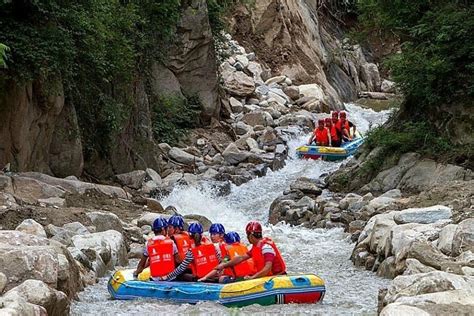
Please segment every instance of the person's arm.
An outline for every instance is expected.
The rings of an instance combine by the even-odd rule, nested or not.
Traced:
[[[311,135],[308,141],[308,145],[311,145],[312,141],[313,143],[314,134],[311,134]]]
[[[218,271],[216,267],[215,269],[211,270],[208,274],[201,278],[196,281],[201,282],[202,282],[215,277],[215,276],[219,274],[219,269]]]
[[[270,261],[267,261],[262,269],[256,273],[254,275],[245,277],[246,280],[254,279],[262,277],[267,276],[272,269],[273,265],[274,264]]]
[[[251,257],[247,254],[239,256],[234,257],[232,260],[231,260],[225,263],[223,263],[219,264],[216,268],[218,270],[222,270],[229,267],[232,267],[244,261],[249,259]]]
[[[148,257],[143,254],[142,254],[141,258],[137,266],[137,269],[134,271],[133,276],[136,277],[145,269],[148,259]]]
[[[189,266],[194,259],[194,258],[191,251],[189,250],[186,254],[185,258],[177,268],[166,276],[160,278],[160,280],[166,281],[170,281],[175,279],[178,276],[184,272]]]
[[[332,143],[330,129],[326,127],[326,129],[329,141],[329,146],[332,147]]]

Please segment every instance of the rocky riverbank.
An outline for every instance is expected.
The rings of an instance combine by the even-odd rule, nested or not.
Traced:
[[[471,171],[456,166],[437,164],[429,160],[416,160],[416,154],[406,154],[398,165],[382,172],[360,190],[365,195],[334,193],[328,190],[328,185],[322,180],[301,178],[290,185],[289,189],[274,201],[269,210],[269,220],[274,224],[281,221],[310,228],[341,228],[351,234],[351,239],[356,242],[351,258],[354,264],[371,271],[382,277],[394,279],[389,288],[379,292],[379,312],[383,315],[395,315],[411,313],[430,314],[469,314],[473,307],[474,289],[474,189]],[[449,181],[443,181],[439,175],[445,174],[449,170],[457,172],[450,173]],[[338,173],[347,174],[354,168],[350,167]],[[402,163],[412,156],[413,163]],[[331,181],[335,177],[331,175],[323,180]]]

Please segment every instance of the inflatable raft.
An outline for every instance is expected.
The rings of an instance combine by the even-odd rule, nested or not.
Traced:
[[[133,270],[119,270],[112,275],[108,283],[108,290],[114,299],[125,300],[139,298],[150,298],[171,300],[181,303],[196,303],[200,301],[213,301],[229,307],[240,307],[255,304],[266,305],[296,303],[316,303],[322,301],[325,293],[324,280],[313,274],[291,276],[289,275],[268,277],[225,284],[193,282],[162,282],[134,280],[133,275]]]
[[[362,137],[345,143],[340,146],[342,147],[316,146],[301,146],[296,149],[296,152],[299,158],[316,159],[322,159],[332,161],[341,160],[346,158],[356,153],[359,148],[364,142],[364,138]]]

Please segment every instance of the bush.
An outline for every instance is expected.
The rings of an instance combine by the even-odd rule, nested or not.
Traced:
[[[170,95],[168,96],[162,96],[156,99],[152,104],[153,116],[153,128],[154,138],[160,142],[166,142],[170,144],[175,144],[185,135],[188,130],[197,126],[199,122],[199,116],[202,105],[198,96],[196,95],[184,97],[176,95]]]

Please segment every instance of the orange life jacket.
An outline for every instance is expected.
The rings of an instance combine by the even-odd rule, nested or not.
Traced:
[[[167,238],[163,239],[158,239],[157,237],[153,237],[148,241],[147,245],[147,249],[149,258],[150,268],[150,272],[152,277],[160,277],[168,274],[175,269],[175,265],[173,251],[173,247],[174,243],[171,239]]]
[[[275,253],[275,260],[280,263],[281,269],[283,270],[278,273],[281,274],[286,273],[286,265],[278,249],[274,243],[269,237],[265,237],[256,244],[258,245],[253,245],[250,253],[255,265],[257,272],[263,269],[265,265],[264,258],[262,251],[262,247],[266,244],[270,245],[273,249]],[[273,271],[270,271],[267,276],[273,275]],[[272,270],[276,267],[273,265]]]
[[[255,274],[257,272],[254,265],[253,259],[249,259],[242,262],[233,267],[224,270],[224,275],[232,276],[233,278],[242,277]],[[237,256],[242,256],[248,253],[248,250],[246,246],[239,242],[228,245],[226,251],[230,260],[231,260]]]
[[[314,131],[316,142],[318,144],[325,146],[329,145],[329,133],[327,128],[326,127],[322,130],[318,128]]]
[[[179,256],[181,261],[184,260],[186,254],[188,250],[195,247],[195,244],[193,240],[192,240],[187,232],[183,232],[178,234],[173,235],[173,238],[176,244]]]
[[[332,142],[338,142],[340,137],[339,138],[339,133],[337,127],[335,125],[331,125],[330,129],[330,133]]]
[[[191,264],[192,273],[199,278],[203,277],[216,267],[219,263],[214,245],[212,244],[202,244],[199,246],[191,249],[193,254],[194,260]]]

